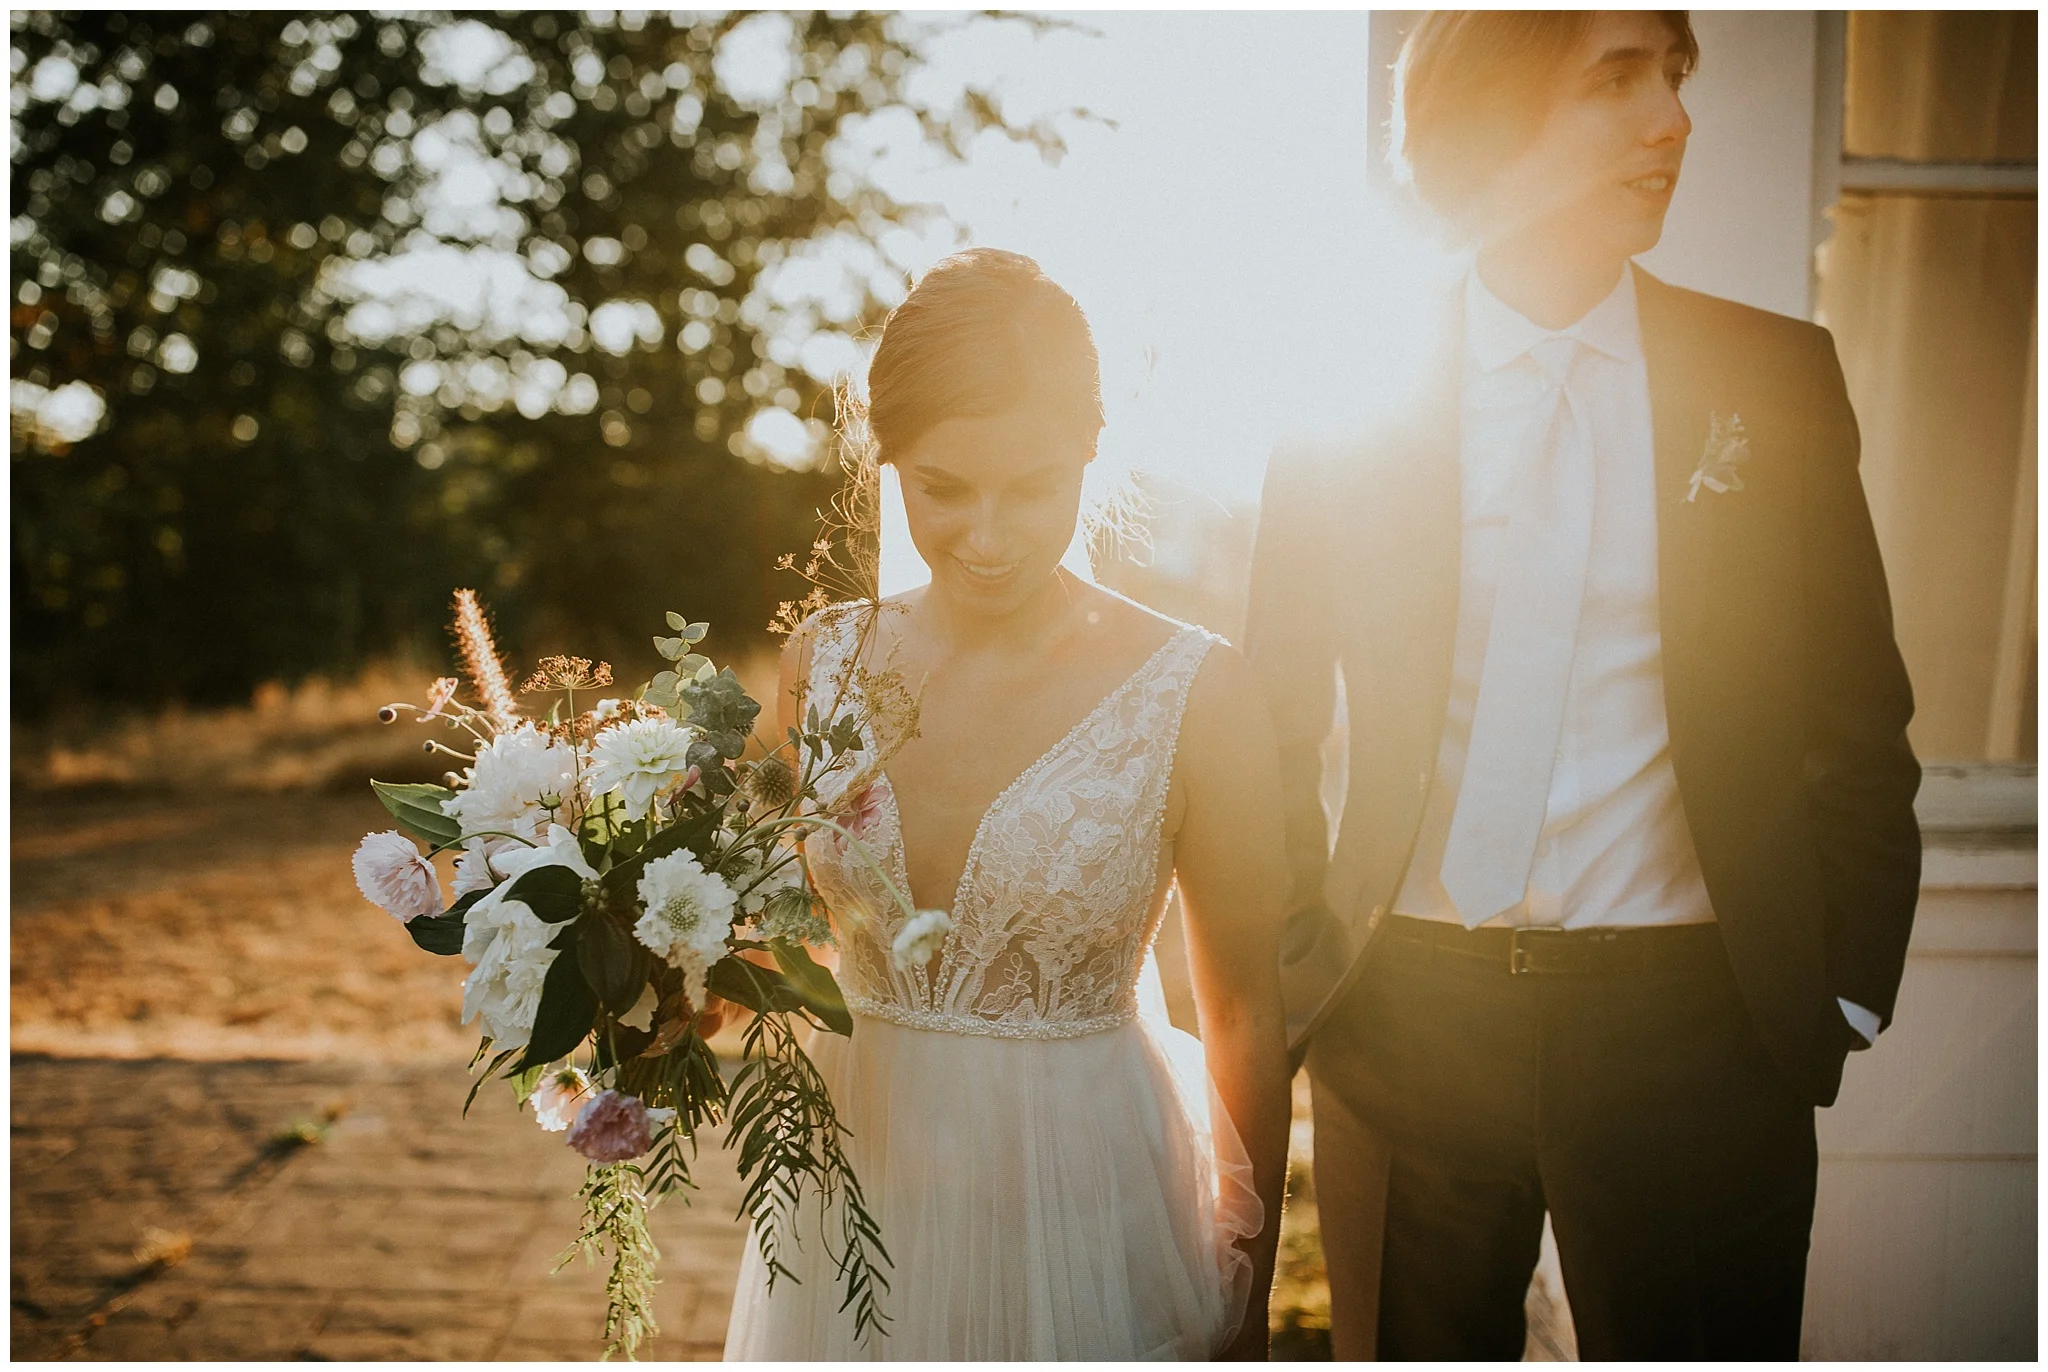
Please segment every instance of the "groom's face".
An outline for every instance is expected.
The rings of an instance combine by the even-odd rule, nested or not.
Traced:
[[[1578,254],[1596,249],[1625,260],[1656,245],[1677,181],[1691,126],[1678,94],[1688,63],[1676,37],[1659,17],[1649,12],[1599,12],[1576,50],[1560,63],[1553,80],[1546,117],[1530,147],[1503,171],[1492,189],[1485,239],[1538,237]]]

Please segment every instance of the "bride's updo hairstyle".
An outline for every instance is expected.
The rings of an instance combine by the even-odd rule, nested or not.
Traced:
[[[868,372],[867,425],[879,462],[892,462],[939,422],[958,417],[988,418],[1028,407],[1070,421],[1091,452],[1104,423],[1097,351],[1086,319],[1076,302],[1028,257],[998,249],[976,248],[953,255],[931,268],[887,318]]]

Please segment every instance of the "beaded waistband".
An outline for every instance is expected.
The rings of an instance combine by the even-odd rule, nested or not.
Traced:
[[[1104,1015],[1068,1020],[996,1020],[961,1014],[917,1009],[848,993],[845,1003],[852,1012],[925,1031],[987,1037],[1046,1040],[1075,1038],[1111,1030],[1136,1019],[1135,1006]]]

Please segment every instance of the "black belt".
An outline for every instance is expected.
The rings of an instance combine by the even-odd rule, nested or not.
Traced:
[[[1720,953],[1721,938],[1716,924],[1703,924],[1615,929],[1497,928],[1467,929],[1458,924],[1391,914],[1382,921],[1380,936],[1397,943],[1422,947],[1434,954],[1479,962],[1511,975],[1621,975],[1697,965],[1702,958]]]

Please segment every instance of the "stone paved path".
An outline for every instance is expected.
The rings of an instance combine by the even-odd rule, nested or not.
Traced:
[[[576,1230],[582,1161],[489,1087],[464,1121],[458,1113],[467,1080],[450,1068],[330,1063],[69,1060],[17,1055],[12,1076],[12,1356],[23,1359],[592,1359],[600,1349],[603,1270],[577,1264],[551,1277],[554,1259]],[[656,1310],[662,1333],[642,1358],[716,1359],[745,1232],[733,1218],[740,1192],[727,1154],[707,1148],[698,1161],[702,1190],[688,1207],[671,1201],[655,1210],[654,1231],[664,1257]],[[294,1147],[277,1143],[282,1130],[334,1115],[322,1141]],[[137,1250],[155,1230],[158,1249],[191,1248],[173,1266],[138,1261]]]

